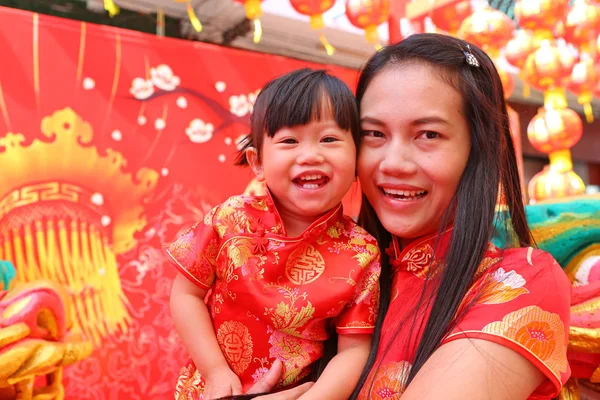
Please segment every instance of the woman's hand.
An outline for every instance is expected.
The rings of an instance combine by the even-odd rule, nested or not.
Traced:
[[[212,400],[234,395],[238,395],[242,394],[242,385],[240,380],[236,374],[229,368],[222,368],[211,371],[210,375],[205,375],[206,382],[203,397],[206,400]]]
[[[283,365],[280,360],[276,360],[267,372],[246,394],[258,394],[271,391],[275,386],[279,380],[283,371]],[[259,395],[255,400],[296,400],[310,389],[315,384],[312,382],[308,382],[304,384],[293,388],[276,393],[263,395]]]

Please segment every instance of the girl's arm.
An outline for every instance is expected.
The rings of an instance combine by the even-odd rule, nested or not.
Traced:
[[[453,341],[443,345],[435,352],[419,371],[402,396],[402,400],[443,399],[447,400],[462,399],[517,400],[529,398],[530,394],[542,383],[545,378],[541,371],[520,354],[507,347],[487,340],[466,338]]]
[[[212,399],[230,395],[242,394],[242,388],[240,380],[230,368],[218,344],[208,309],[204,301],[207,291],[195,285],[180,273],[176,277],[171,293],[170,302],[171,313],[177,331],[181,339],[195,364],[197,369],[205,380],[206,384],[204,395],[206,399]]]
[[[371,345],[372,335],[368,334],[340,334],[338,338],[338,352],[336,356],[332,358],[317,381],[299,400],[320,400],[324,399],[333,400],[347,400],[352,393],[360,377],[369,355]]]

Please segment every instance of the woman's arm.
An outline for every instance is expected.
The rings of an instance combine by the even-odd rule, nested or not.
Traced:
[[[502,345],[486,340],[465,338],[455,340],[443,345],[434,353],[417,374],[402,396],[402,400],[444,399],[448,400],[459,399],[514,400],[527,399],[545,378],[541,371],[520,354]]]
[[[368,358],[371,345],[372,335],[363,334],[347,335],[340,334],[338,338],[338,352],[336,356],[332,358],[319,378],[312,388],[298,399],[301,400],[320,400],[324,399],[333,400],[347,400],[350,396],[359,379]]]
[[[198,370],[206,381],[206,386],[204,394],[207,399],[211,399],[231,395],[241,394],[242,388],[239,379],[231,370],[222,353],[216,338],[208,309],[204,301],[207,291],[195,285],[179,273],[176,278],[171,292],[170,307],[172,316],[176,329]]]

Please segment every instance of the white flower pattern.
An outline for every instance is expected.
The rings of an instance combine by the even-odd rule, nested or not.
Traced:
[[[152,81],[143,78],[137,77],[132,81],[132,85],[130,89],[130,93],[137,99],[142,100],[149,98],[154,92],[154,87]]]
[[[150,68],[150,72],[152,83],[158,88],[165,91],[173,91],[180,83],[180,78],[174,74],[171,68],[168,65],[162,64],[154,68]]]
[[[191,142],[196,143],[204,143],[210,140],[213,135],[214,127],[212,123],[206,123],[200,119],[194,119],[186,129],[186,134],[189,138]]]

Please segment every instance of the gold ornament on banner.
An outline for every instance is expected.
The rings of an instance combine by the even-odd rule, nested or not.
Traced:
[[[92,144],[94,134],[91,126],[71,109],[66,107],[41,120],[41,131],[46,139],[26,144],[25,135],[10,132],[0,139],[0,164],[12,166],[3,172],[0,182],[0,259],[9,260],[15,265],[19,282],[30,282],[42,279],[55,282],[67,288],[73,305],[71,318],[76,331],[98,344],[106,336],[127,330],[130,317],[127,308],[127,300],[122,290],[115,255],[129,251],[137,245],[133,235],[145,226],[144,203],[156,187],[159,175],[155,170],[140,168],[135,175],[122,171],[127,161],[121,153],[107,148],[104,155]]]

